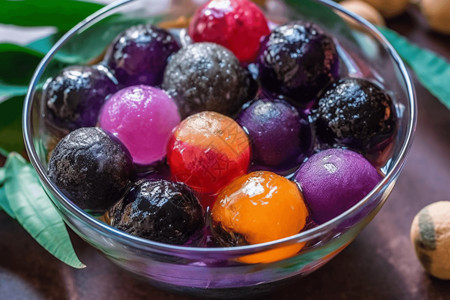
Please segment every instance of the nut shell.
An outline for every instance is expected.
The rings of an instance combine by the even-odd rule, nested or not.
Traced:
[[[409,4],[410,0],[361,0],[369,4],[378,10],[384,17],[388,18],[392,18],[397,16],[401,14],[405,11],[408,4]]]
[[[410,235],[417,257],[426,271],[433,276],[441,279],[450,280],[450,201],[440,201],[429,205],[422,209],[415,217],[412,223]]]
[[[384,20],[382,16],[379,11],[369,4],[365,2],[361,1],[353,0],[347,0],[339,3],[348,10],[362,17],[371,23],[375,25],[384,26],[385,24]],[[358,25],[354,20],[347,17],[348,16],[342,16],[353,25]]]
[[[429,24],[430,28],[436,31],[446,34],[450,34],[450,1],[446,0],[420,0],[420,7],[422,12],[426,18]]]

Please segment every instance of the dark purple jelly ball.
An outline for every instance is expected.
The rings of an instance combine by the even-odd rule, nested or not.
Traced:
[[[274,168],[283,169],[291,167],[300,164],[305,157],[311,154],[312,146],[312,139],[311,128],[307,120],[297,110],[297,109],[287,102],[282,100],[259,99],[254,101],[240,112],[237,121],[244,129],[248,133],[252,146],[252,150],[253,160],[256,164]]]
[[[154,86],[162,84],[164,71],[166,67],[169,56],[178,51],[180,47],[175,39],[169,32],[164,29],[149,25],[139,25],[130,28],[119,35],[109,47],[105,56],[105,63],[111,69],[121,85],[128,86],[142,84]]]
[[[381,88],[367,80],[354,78],[347,78],[340,80],[329,87],[320,98],[315,107],[312,115],[315,122],[316,129],[319,140],[324,143],[343,145],[366,152],[371,150],[371,148],[380,144],[391,137],[394,133],[396,125],[396,119],[393,104],[391,99]]]
[[[336,217],[350,208],[364,198],[381,180],[381,176],[373,166],[361,155],[350,150],[340,149],[328,149],[315,154],[302,164],[294,179],[300,184],[306,202],[310,209],[312,219],[317,223],[321,224]]]
[[[43,112],[46,124],[60,130],[65,134],[80,127],[88,127],[95,126],[97,122],[100,109],[111,94],[115,93],[118,89],[116,80],[106,67],[98,65],[94,66],[71,66],[64,69],[44,86],[43,97]]]
[[[195,194],[184,183],[176,183],[164,180],[148,180],[144,179],[135,183],[125,197],[112,207],[109,211],[109,220],[111,225],[130,234],[155,241],[172,244],[185,244],[193,234],[202,229],[204,225],[204,221],[202,208]]]
[[[194,43],[182,49],[172,57],[166,69],[162,86],[177,102],[182,118],[203,111],[213,111],[227,115],[231,115],[237,112],[244,102],[248,101],[253,97],[256,90],[251,76],[249,72],[241,66],[239,61],[231,51],[219,45],[212,43]]]
[[[92,127],[76,129],[61,140],[60,140],[53,152],[48,165],[48,173],[49,177],[67,197],[82,209],[88,209],[98,211],[106,209],[119,200],[125,192],[130,180],[133,170],[133,166],[131,156],[124,146],[116,139],[110,136],[100,128]]]
[[[328,84],[337,78],[338,74],[338,56],[335,45],[331,37],[327,35],[319,28],[314,24],[302,22],[293,22],[276,28],[262,41],[257,60],[259,75],[262,87],[276,94],[282,94],[288,96],[299,103],[304,103],[311,100]]]

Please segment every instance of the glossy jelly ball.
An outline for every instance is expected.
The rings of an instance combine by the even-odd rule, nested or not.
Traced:
[[[201,205],[193,192],[185,185],[181,183],[176,183],[164,180],[141,180],[133,184],[133,185],[125,197],[112,207],[108,213],[109,221],[110,225],[126,232],[132,235],[148,239],[159,242],[171,244],[185,244],[193,234],[203,228],[204,224],[204,219]]]
[[[174,37],[167,30],[150,25],[139,25],[130,28],[119,35],[109,47],[105,56],[105,63],[111,69],[121,85],[128,86],[142,84],[154,86],[162,83],[164,73],[167,63],[169,57],[180,49],[180,47]]]
[[[57,145],[53,152],[48,165],[48,173],[49,177],[52,181],[68,198],[82,209],[99,210],[104,210],[120,199],[125,192],[129,183],[129,179],[133,171],[131,156],[124,146],[116,139],[110,136],[100,128],[90,127],[75,130],[63,138]]]
[[[162,86],[177,102],[182,118],[203,111],[213,111],[228,115],[235,113],[241,106],[245,102],[251,98],[252,86],[252,79],[248,71],[241,67],[237,58],[227,49],[219,45],[211,43],[194,43],[182,49],[172,57],[166,69]]]
[[[180,117],[175,103],[163,90],[153,87],[142,85],[138,85],[125,88],[114,94],[102,109],[99,121],[100,127],[116,136],[127,148],[131,153],[134,164],[147,165],[162,159],[166,154],[167,144],[173,129],[180,121]]]
[[[321,224],[330,220],[344,212],[364,198],[381,180],[381,176],[373,166],[361,155],[353,151],[341,149],[328,149],[313,155],[306,162],[302,164],[295,178],[300,184],[306,201],[310,209],[312,219],[317,223]]]
[[[305,227],[308,213],[303,197],[296,184],[283,177],[267,171],[256,171],[242,176],[234,180],[220,192],[211,211],[211,215],[213,226],[213,234],[223,246],[234,246],[263,243],[291,236],[298,233]],[[274,252],[266,252],[261,254],[244,257],[242,261],[247,262],[259,262],[277,260],[294,254],[300,250],[303,244],[298,244],[293,247],[281,248]]]
[[[368,151],[373,147],[392,137],[395,131],[396,119],[391,98],[378,86],[364,79],[350,78],[340,80],[330,86],[320,98],[316,106],[313,110],[313,115],[318,137],[322,142],[333,144],[343,145],[364,151]]]
[[[167,159],[169,165],[173,176],[176,180],[183,182],[195,190],[201,193],[215,193],[235,178],[244,174],[247,170],[250,158],[250,147],[248,139],[245,133],[242,129],[235,121],[228,117],[214,112],[202,112],[191,116],[184,120],[175,130],[168,144]]]
[[[64,69],[47,83],[44,88],[43,95],[43,112],[46,124],[61,130],[66,134],[78,128],[95,126],[97,122],[100,109],[107,99],[111,95],[117,91],[117,81],[105,67],[101,66],[72,66]]]
[[[298,22],[293,22],[275,28],[263,41],[260,48],[257,61],[259,72],[259,76],[262,86],[266,89],[276,94],[282,94],[288,96],[299,103],[304,103],[314,99],[321,90],[338,77],[338,56],[333,39],[312,23]]]
[[[269,34],[270,30],[263,12],[253,2],[246,0],[211,0],[197,10],[190,24],[189,33],[194,42],[212,42],[223,46],[232,51],[241,62],[249,62],[254,60],[260,45],[261,38]]]
[[[305,157],[310,155],[312,151],[312,137],[311,128],[306,118],[301,116],[298,110],[287,102],[282,100],[259,99],[254,101],[240,112],[237,121],[244,129],[248,133],[252,148],[252,156],[255,163],[270,167],[282,169],[288,167],[292,167],[301,163]]]

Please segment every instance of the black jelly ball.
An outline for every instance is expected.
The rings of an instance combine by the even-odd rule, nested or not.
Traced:
[[[129,28],[118,36],[109,47],[105,56],[105,63],[112,71],[122,86],[128,86],[142,84],[154,86],[161,84],[168,59],[172,54],[178,51],[180,47],[175,39],[169,32],[164,29],[149,25],[140,25]]]
[[[302,22],[293,22],[276,28],[262,41],[257,60],[259,75],[262,87],[276,94],[282,94],[288,96],[298,103],[304,103],[311,100],[328,84],[337,78],[338,74],[338,56],[335,45],[331,37],[326,34],[314,24]]]
[[[240,65],[239,61],[232,52],[225,48],[216,44],[210,43],[194,43],[182,49],[172,57],[166,69],[162,86],[176,101],[179,107],[180,113],[183,118],[201,111],[213,111],[228,115],[235,113],[241,106],[246,101],[251,99],[255,90],[250,73]]]
[[[316,105],[313,109],[312,116],[314,120],[318,138],[322,142],[347,146],[364,152],[392,137],[395,130],[396,120],[392,100],[380,87],[369,81],[363,79],[353,78],[347,78],[340,80],[329,87],[319,99]]]
[[[183,244],[187,242],[192,235],[203,228],[204,222],[202,208],[196,196],[185,184],[172,182],[164,180],[152,180],[144,179],[137,182],[132,186],[127,195],[110,209],[108,214],[110,225],[130,234],[155,241],[172,244]]]
[[[292,167],[300,164],[303,159],[310,155],[312,151],[312,140],[311,127],[305,116],[301,115],[297,109],[286,101],[277,99],[259,99],[252,102],[240,112],[236,121],[242,126],[249,136],[252,146],[253,161],[258,164],[265,166],[282,169]]]
[[[118,89],[116,80],[106,67],[98,65],[94,66],[71,66],[64,69],[56,76],[46,83],[43,93],[42,110],[46,124],[67,134],[69,132],[78,128],[95,126],[97,122],[100,109],[111,94],[115,93]]]
[[[124,146],[116,139],[111,137],[100,128],[90,127],[75,130],[60,140],[53,152],[48,165],[48,173],[49,177],[67,197],[82,209],[99,210],[105,210],[120,199],[129,184],[129,179],[132,174],[133,168],[131,156]]]

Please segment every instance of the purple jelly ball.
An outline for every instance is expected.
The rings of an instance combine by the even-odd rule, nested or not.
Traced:
[[[42,110],[46,124],[61,131],[65,134],[82,127],[91,127],[96,125],[100,109],[111,94],[115,93],[118,89],[116,80],[110,72],[103,66],[97,65],[95,66],[73,66],[65,68],[56,76],[47,82],[44,88],[43,93]]]
[[[306,118],[302,116],[296,108],[287,102],[279,99],[272,100],[266,99],[260,99],[250,103],[250,105],[243,109],[238,116],[237,121],[244,129],[249,136],[252,146],[253,160],[255,164],[277,169],[281,170],[298,165],[305,157],[309,155],[312,149],[312,139],[311,128]]]
[[[162,90],[158,88],[144,85],[137,85],[124,88],[114,94],[104,106],[100,114],[99,121],[100,127],[118,138],[127,148],[130,152],[133,158],[133,163],[141,165],[149,165],[162,159],[166,156],[167,144],[171,136],[173,130],[180,122],[180,117],[176,103]]]
[[[342,149],[328,149],[315,154],[308,159],[300,168],[294,179],[300,184],[306,202],[310,209],[312,219],[319,224],[325,223],[344,212],[364,198],[381,180],[381,176],[373,166],[361,155],[353,151]]]
[[[105,63],[111,69],[121,85],[126,86],[141,84],[154,86],[162,84],[163,76],[168,60],[169,56],[178,51],[180,47],[174,37],[167,30],[150,25],[139,25],[129,28],[118,36],[109,47],[105,56]]]
[[[311,101],[323,88],[338,77],[338,56],[333,39],[312,23],[300,22],[293,22],[276,28],[262,41],[257,60],[259,75],[262,87],[275,94],[282,94],[288,96],[299,103],[303,103]]]

